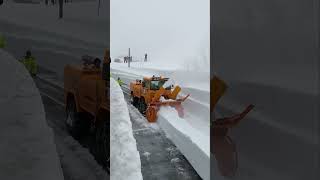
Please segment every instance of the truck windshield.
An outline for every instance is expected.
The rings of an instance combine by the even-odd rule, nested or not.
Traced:
[[[162,87],[165,82],[164,80],[159,80],[161,81],[157,80],[153,80],[152,82],[151,80],[151,84],[150,89],[153,90],[159,90],[160,88],[161,87]]]

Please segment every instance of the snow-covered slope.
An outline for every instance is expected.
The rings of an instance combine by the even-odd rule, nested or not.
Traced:
[[[190,97],[182,104],[185,115],[183,119],[179,118],[175,109],[168,107],[161,107],[158,113],[158,122],[161,128],[165,131],[166,135],[170,138],[184,155],[203,179],[209,179],[210,171],[209,173],[210,161],[210,116],[209,101],[210,97],[209,90],[209,73],[203,72],[180,70],[175,71],[170,69],[158,70],[154,64],[150,63],[147,68],[138,65],[137,63],[132,63],[133,67],[129,68],[124,63],[112,63],[111,68],[111,73],[114,78],[120,77],[123,81],[127,85],[136,79],[142,79],[143,76],[162,75],[171,78],[168,84],[174,84],[182,87],[182,92],[180,92],[180,96],[182,96],[190,93]]]
[[[1,71],[0,80],[2,83],[0,90],[0,107],[1,111],[0,132],[0,179],[4,179],[8,180],[15,179],[36,179],[59,180],[64,180],[58,155],[56,151],[52,129],[48,127],[45,117],[45,113],[40,94],[33,81],[24,67],[19,62],[6,52],[0,49],[0,67]]]
[[[110,78],[110,110],[111,116],[110,121],[110,174],[111,180],[142,180],[140,156],[137,150],[136,141],[133,136],[132,127],[126,102],[125,102],[123,93],[120,87],[114,79]]]

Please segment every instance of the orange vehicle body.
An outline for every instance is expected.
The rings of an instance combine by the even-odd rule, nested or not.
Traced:
[[[110,167],[109,160],[109,148],[110,150],[109,137],[110,121],[109,117],[110,111],[109,104],[109,75],[107,72],[109,68],[109,64],[104,60],[100,68],[101,60],[95,57],[94,61],[86,61],[81,65],[66,65],[64,69],[64,99],[66,107],[66,124],[68,129],[75,138],[79,138],[88,132],[94,132],[95,136],[96,154],[98,158],[96,158],[103,166],[108,168]],[[104,54],[108,55],[109,53]]]
[[[216,77],[212,78],[211,83],[212,87],[211,94],[211,112],[215,107],[215,106],[226,90],[227,88],[227,86],[224,81],[223,81],[217,77],[215,76]]]
[[[151,122],[155,122],[157,118],[157,113],[160,107],[160,106],[167,105],[173,106],[177,110],[180,117],[183,117],[183,109],[181,103],[187,99],[189,95],[181,99],[176,99],[181,89],[178,85],[172,91],[172,86],[165,88],[162,87],[164,83],[168,80],[168,78],[158,77],[144,77],[142,81],[138,80],[130,83],[131,96],[133,100],[133,104],[138,108],[141,113],[145,113],[148,121]],[[162,96],[165,100],[160,100]]]
[[[216,119],[213,117],[212,127],[211,132],[211,151],[216,159],[218,168],[222,176],[228,177],[232,177],[235,175],[238,168],[238,157],[237,153],[236,146],[232,139],[228,134],[229,130],[234,127],[253,109],[254,105],[249,105],[245,110],[238,114],[228,117],[220,118]],[[224,81],[219,78],[215,76],[211,80],[211,110],[213,113],[215,109],[218,102],[225,93],[227,86]]]
[[[104,112],[108,110],[106,91],[106,81],[102,79],[101,74],[101,69],[88,69],[81,65],[77,66],[73,65],[67,65],[64,70],[64,86],[65,102],[67,105],[68,98],[73,97],[76,103],[76,107],[78,112],[86,112],[92,115],[95,119],[99,119],[99,115]]]

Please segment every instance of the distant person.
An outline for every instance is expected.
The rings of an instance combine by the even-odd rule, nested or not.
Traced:
[[[23,60],[21,60],[21,62],[26,68],[33,78],[34,77],[38,74],[37,73],[38,69],[35,58],[32,55],[30,50],[28,50],[27,49],[26,54]]]
[[[0,34],[0,48],[4,48],[6,44],[6,42],[4,36]]]
[[[144,62],[147,62],[147,52],[145,55]]]
[[[123,82],[120,78],[119,76],[117,80],[117,81],[120,86],[122,86],[124,83]]]

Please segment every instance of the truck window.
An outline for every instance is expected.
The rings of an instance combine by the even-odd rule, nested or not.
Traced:
[[[150,81],[143,81],[145,87],[148,89],[150,88]]]
[[[163,80],[159,81],[159,85],[158,83],[159,87],[159,88],[163,86],[165,84],[166,80]]]
[[[159,81],[151,81],[151,85],[150,89],[153,90],[159,90],[160,89],[159,85]]]

